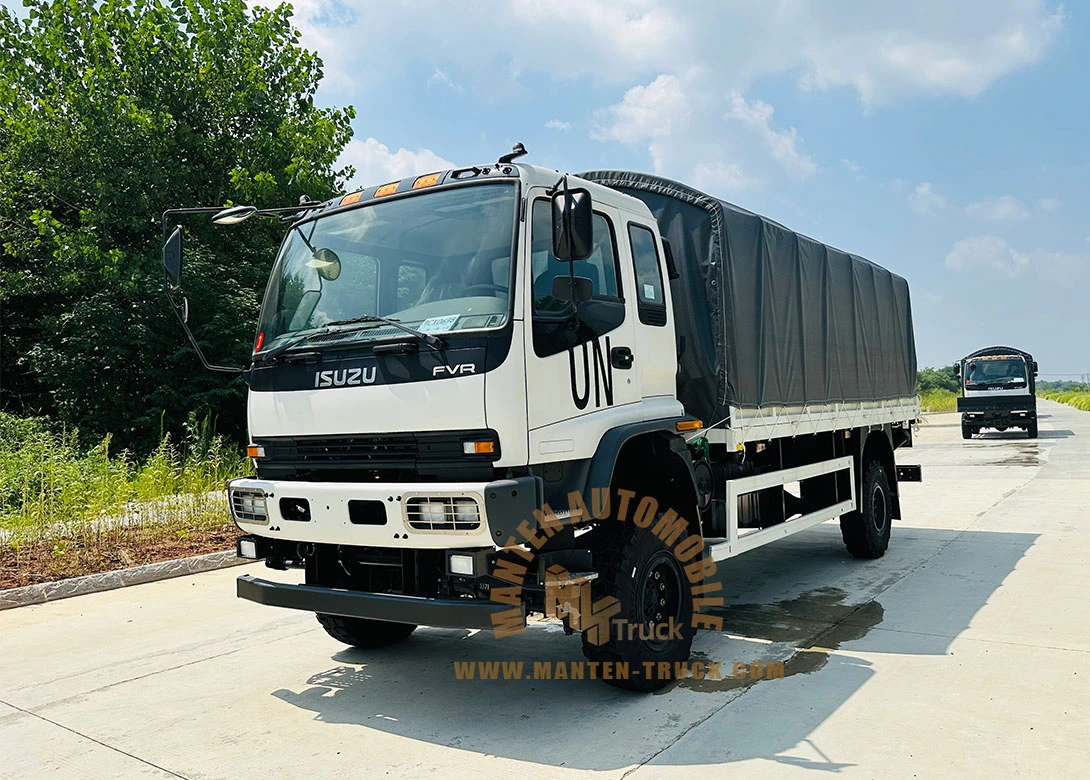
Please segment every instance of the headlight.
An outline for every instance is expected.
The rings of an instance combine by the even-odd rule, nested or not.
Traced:
[[[454,501],[454,515],[455,525],[457,530],[465,530],[475,528],[480,525],[480,519],[478,506],[476,500],[469,498],[456,498]]]
[[[477,499],[465,497],[420,497],[409,497],[406,502],[406,515],[409,527],[424,531],[472,531],[480,528],[482,520]]]
[[[256,523],[268,523],[268,516],[265,495],[262,491],[250,489],[231,489],[230,494],[230,501],[232,514],[237,521]]]

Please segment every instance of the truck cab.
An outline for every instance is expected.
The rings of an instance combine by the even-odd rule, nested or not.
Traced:
[[[1035,382],[1038,371],[1037,364],[1030,354],[1008,347],[989,347],[975,352],[959,361],[955,366],[955,372],[963,381],[963,394],[958,400],[958,410],[962,416],[962,436],[968,440],[987,426],[1002,432],[1010,428],[1025,429],[1029,438],[1038,438],[1038,426],[1036,408]]]

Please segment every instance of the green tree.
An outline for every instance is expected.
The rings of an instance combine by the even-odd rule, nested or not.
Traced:
[[[335,165],[351,134],[352,108],[320,108],[313,99],[323,72],[320,58],[300,46],[289,6],[250,9],[243,0],[105,0],[25,0],[29,18],[22,20],[0,7],[0,308],[0,408],[16,414],[47,414],[95,435],[111,433],[120,444],[147,447],[164,429],[179,431],[191,409],[215,414],[228,433],[241,437],[245,422],[242,381],[204,372],[161,295],[159,214],[168,207],[244,203],[260,206],[291,205],[304,195],[323,200],[341,189],[352,171]],[[210,360],[241,363],[248,358],[258,307],[279,238],[275,223],[216,228],[199,216],[188,220],[184,286],[192,305],[191,325]]]
[[[922,393],[934,390],[947,390],[956,393],[960,392],[961,386],[960,381],[955,372],[954,367],[950,365],[937,368],[923,368],[918,371],[918,392]]]

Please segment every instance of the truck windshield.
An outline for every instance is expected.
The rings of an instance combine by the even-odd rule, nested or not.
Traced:
[[[1011,387],[1024,386],[1026,382],[1026,373],[1024,360],[1015,358],[1005,359],[981,360],[970,362],[967,377],[966,386],[970,388],[985,386],[1007,386]]]
[[[391,318],[427,333],[501,328],[508,320],[513,241],[517,216],[515,183],[502,182],[431,191],[316,218],[291,229],[276,262],[260,315],[259,343],[264,351],[332,323],[373,315]],[[373,341],[405,334],[392,326],[377,322],[344,329],[321,341]]]

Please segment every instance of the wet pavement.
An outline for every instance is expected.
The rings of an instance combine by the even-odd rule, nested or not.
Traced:
[[[521,636],[500,640],[482,632],[422,628],[401,646],[368,653],[344,647],[326,636],[310,616],[235,600],[233,579],[246,568],[210,573],[0,613],[0,777],[313,778],[363,776],[464,778],[561,777],[593,773],[608,778],[790,777],[825,772],[845,777],[1084,777],[1090,753],[1090,631],[1090,414],[1043,401],[1039,440],[1014,431],[962,440],[957,415],[929,416],[913,448],[898,452],[899,463],[922,465],[925,483],[902,485],[903,520],[895,523],[890,550],[880,561],[856,561],[846,556],[835,521],[719,564],[718,577],[724,585],[723,632],[701,632],[694,646],[694,661],[783,670],[782,677],[683,680],[654,695],[633,695],[590,680],[457,680],[456,662],[579,662],[579,641],[550,623],[536,622]],[[295,579],[251,567],[254,574]]]

